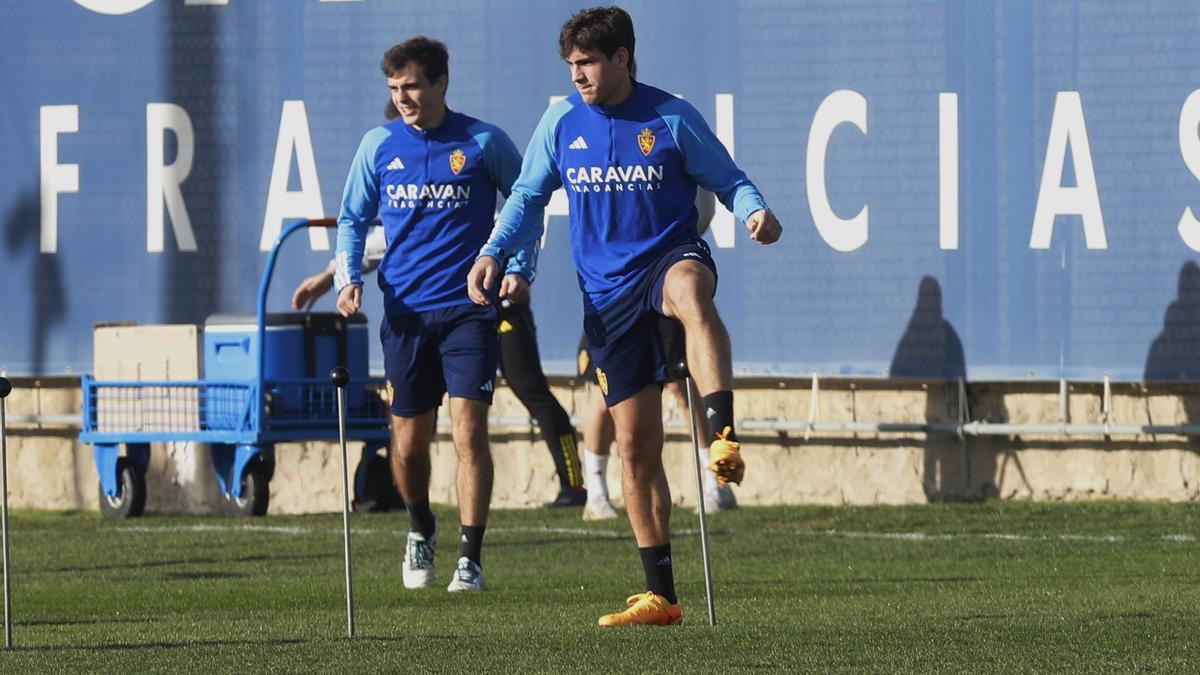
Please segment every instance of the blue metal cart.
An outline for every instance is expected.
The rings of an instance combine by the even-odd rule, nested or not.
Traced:
[[[389,431],[385,380],[367,377],[365,348],[348,356],[344,340],[340,349],[316,348],[312,339],[298,346],[268,334],[266,302],[278,253],[283,242],[299,229],[333,226],[331,219],[292,222],[280,234],[270,251],[259,287],[256,316],[241,335],[227,333],[212,341],[205,335],[205,379],[189,381],[99,381],[84,375],[81,442],[93,445],[99,483],[101,512],[107,517],[135,517],[141,515],[146,501],[145,473],[149,463],[150,442],[194,442],[210,444],[217,479],[234,515],[265,515],[269,501],[269,483],[275,467],[275,443],[338,439],[337,399],[326,373],[311,372],[317,362],[329,367],[350,363],[352,382],[347,388],[346,439],[364,441],[363,457],[355,476],[356,500],[362,502],[388,464],[377,453],[388,445]],[[296,378],[290,364],[306,362],[308,376]],[[345,320],[335,315],[323,315],[326,324]]]

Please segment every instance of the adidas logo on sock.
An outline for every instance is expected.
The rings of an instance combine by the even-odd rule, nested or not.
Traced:
[[[585,140],[582,136],[579,136],[567,146],[571,149],[577,150],[588,149],[588,146]]]
[[[404,169],[405,167],[399,157],[396,157],[385,167],[389,170],[395,170]]]
[[[672,563],[671,557],[667,556],[660,560],[655,564],[658,566],[670,566]]]
[[[716,415],[717,414],[715,410],[713,408],[709,407],[706,411],[706,417],[710,419]]]

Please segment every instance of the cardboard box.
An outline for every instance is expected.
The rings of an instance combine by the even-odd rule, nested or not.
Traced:
[[[97,381],[134,381],[141,382],[198,380],[200,371],[199,331],[196,325],[147,325],[116,324],[96,326],[94,330],[93,374]],[[96,391],[97,431],[185,432],[199,429],[199,390],[193,386],[147,386],[141,387],[101,387]]]

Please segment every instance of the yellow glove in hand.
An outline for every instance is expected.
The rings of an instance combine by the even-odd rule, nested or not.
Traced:
[[[731,483],[740,484],[745,474],[745,464],[739,452],[740,446],[738,442],[726,440],[733,430],[729,427],[725,427],[723,431],[717,434],[717,439],[710,445],[710,459],[709,468],[715,475],[719,484],[724,485]]]

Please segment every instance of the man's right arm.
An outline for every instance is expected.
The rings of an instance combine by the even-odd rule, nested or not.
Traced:
[[[540,211],[545,207],[554,191],[562,186],[556,159],[556,133],[559,120],[572,107],[568,101],[560,101],[547,109],[533,134],[523,159],[520,174],[513,186],[488,240],[481,249],[480,255],[494,258],[500,262],[539,239],[542,233],[542,219],[528,217],[527,211],[533,209]]]
[[[361,262],[363,257],[368,226],[378,215],[380,191],[379,178],[374,165],[375,156],[379,145],[388,135],[388,131],[380,126],[368,132],[363,138],[352,162],[346,182],[339,214],[334,276],[335,287],[339,292],[348,285],[362,286]]]

